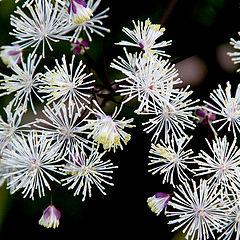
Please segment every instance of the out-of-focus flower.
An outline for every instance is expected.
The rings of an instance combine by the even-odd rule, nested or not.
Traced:
[[[54,228],[54,229],[58,227],[59,225],[59,221],[61,217],[61,212],[53,205],[49,205],[44,211],[42,216],[39,221],[39,224],[47,228]]]
[[[52,181],[59,182],[56,178],[51,175],[50,172],[61,173],[56,169],[60,166],[59,163],[62,159],[60,157],[58,153],[58,145],[53,144],[53,139],[49,139],[44,133],[40,134],[33,132],[29,132],[26,137],[21,134],[21,137],[14,138],[11,143],[12,149],[5,148],[3,152],[1,160],[4,165],[4,167],[7,171],[2,175],[6,178],[13,178],[7,183],[8,188],[13,188],[14,190],[10,193],[13,193],[21,189],[25,197],[29,196],[30,198],[34,199],[34,194],[36,190],[41,198],[45,194],[45,187],[51,190],[50,184],[49,184],[47,179]]]
[[[237,89],[234,97],[231,91],[231,86],[230,82],[227,82],[227,86],[225,90],[225,93],[220,84],[218,89],[212,90],[214,91],[210,94],[210,98],[215,102],[215,105],[212,104],[206,101],[204,101],[207,105],[211,107],[210,109],[208,106],[208,110],[211,114],[215,114],[219,116],[220,116],[220,118],[216,120],[213,121],[213,124],[222,122],[222,125],[216,131],[220,131],[224,126],[228,124],[228,131],[233,131],[234,136],[236,136],[236,129],[239,133],[240,131],[240,83],[237,87]]]
[[[170,57],[166,53],[165,55],[165,51],[161,50],[158,49],[164,47],[171,45],[172,41],[163,41],[159,43],[156,43],[156,40],[161,36],[162,36],[165,30],[160,24],[152,24],[150,20],[148,19],[144,22],[138,21],[136,25],[135,21],[133,21],[133,22],[135,30],[131,30],[127,28],[123,27],[123,32],[130,37],[133,41],[134,42],[122,41],[116,44],[120,45],[129,46],[140,47],[147,55],[150,54],[158,54]]]
[[[29,6],[35,1],[37,0],[24,0],[24,2],[22,6],[23,8],[27,6]],[[15,3],[17,3],[22,0],[15,0]]]
[[[45,58],[45,45],[47,44],[51,51],[53,50],[50,43],[51,41],[55,42],[59,42],[61,40],[68,40],[71,38],[69,36],[65,36],[71,29],[71,27],[68,20],[65,16],[64,8],[59,6],[57,1],[55,1],[54,7],[50,0],[46,0],[42,1],[37,0],[39,1],[35,1],[34,7],[27,5],[30,14],[28,15],[24,12],[18,6],[15,12],[15,15],[11,15],[11,24],[13,27],[13,32],[10,33],[18,39],[14,44],[18,44],[22,50],[30,46],[34,49],[32,54],[34,54],[42,42],[42,57]]]
[[[2,46],[1,49],[0,56],[4,64],[8,66],[8,67],[15,64],[20,64],[22,59],[22,52],[21,48],[17,45],[10,45],[8,46]]]
[[[95,12],[100,4],[101,0],[89,0],[86,2],[82,0],[66,0],[67,4],[65,4],[65,9],[67,8],[68,14],[69,12],[70,25],[72,25],[72,29],[76,29],[73,35],[71,40],[76,39],[78,39],[81,32],[84,31],[89,41],[92,41],[91,33],[95,33],[103,37],[104,37],[104,35],[101,31],[110,32],[110,30],[109,29],[102,26],[103,24],[102,19],[109,17],[105,13],[110,9],[108,8],[97,14],[95,14]]]
[[[236,64],[240,63],[240,41],[238,40],[234,40],[232,37],[230,40],[230,44],[233,45],[234,49],[238,50],[234,52],[228,52],[228,55],[232,57],[232,60],[234,64]],[[240,67],[237,71],[238,72],[240,71]],[[240,35],[240,31],[238,34]]]
[[[213,231],[221,231],[222,227],[226,226],[227,221],[226,214],[225,214],[228,209],[229,204],[220,197],[218,189],[211,185],[209,186],[204,180],[200,180],[199,186],[195,181],[192,180],[193,189],[190,185],[189,182],[185,182],[183,185],[177,186],[177,190],[169,202],[168,205],[174,208],[166,211],[166,216],[175,218],[174,220],[170,220],[168,224],[178,224],[173,230],[174,231],[182,227],[182,232],[186,234],[185,238],[193,240],[194,239],[204,240],[208,239],[210,234],[214,239],[215,237]]]
[[[62,60],[62,65],[59,64],[58,60],[56,60],[56,65],[54,69],[50,71],[47,67],[47,72],[41,77],[40,81],[39,92],[48,94],[42,97],[47,99],[48,104],[54,102],[60,105],[66,102],[70,105],[75,105],[80,115],[81,110],[85,108],[85,104],[89,104],[88,100],[91,96],[84,91],[94,88],[93,84],[96,80],[88,79],[93,73],[88,74],[84,73],[84,68],[85,70],[86,65],[84,65],[82,61],[79,61],[78,66],[74,68],[75,55],[72,56],[71,62],[68,67],[65,55],[63,55]]]
[[[40,56],[37,60],[37,55],[33,55],[29,54],[26,64],[21,57],[21,64],[20,66],[16,64],[10,65],[11,69],[15,73],[10,76],[0,73],[0,76],[4,76],[4,79],[0,80],[1,84],[0,89],[4,91],[0,96],[8,95],[12,93],[15,93],[13,100],[12,100],[17,109],[22,105],[24,109],[27,109],[28,103],[29,101],[34,114],[36,113],[32,99],[32,92],[41,102],[43,101],[37,93],[36,90],[38,88],[40,73],[35,73],[38,65],[41,59]]]
[[[97,104],[95,100],[94,103],[97,108],[92,109],[88,108],[91,113],[97,118],[95,119],[87,119],[85,120],[89,122],[88,123],[85,127],[86,129],[90,129],[91,131],[88,136],[88,137],[92,137],[98,144],[102,144],[104,149],[106,150],[110,150],[113,148],[114,152],[119,146],[122,150],[123,148],[121,141],[127,144],[131,137],[131,135],[127,133],[122,129],[127,128],[131,128],[136,126],[130,124],[133,120],[133,118],[127,120],[126,121],[124,117],[122,120],[117,120],[116,118],[119,114],[121,110],[121,108],[118,110],[116,107],[114,112],[111,116],[105,114],[98,104]]]
[[[179,179],[183,184],[185,180],[190,180],[186,172],[190,173],[194,173],[188,166],[188,164],[193,163],[194,156],[192,156],[193,152],[191,149],[185,150],[186,146],[192,138],[183,137],[175,140],[173,136],[172,139],[168,139],[167,143],[161,140],[159,144],[155,145],[153,143],[150,152],[150,157],[151,161],[148,165],[154,165],[155,167],[148,171],[154,174],[158,173],[164,176],[163,183],[168,182],[175,187],[176,180],[175,178]]]
[[[222,139],[219,137],[215,137],[215,141],[214,139],[211,145],[208,140],[206,140],[209,147],[212,153],[212,157],[205,151],[201,150],[199,154],[200,159],[196,157],[195,161],[199,166],[199,168],[194,170],[199,173],[197,175],[205,176],[209,176],[207,182],[212,185],[216,186],[220,185],[222,190],[226,189],[226,192],[233,191],[237,191],[240,187],[240,173],[239,169],[240,149],[236,145],[236,139],[232,142],[231,146],[228,141],[225,135]]]
[[[85,50],[89,50],[89,42],[85,40],[84,40],[81,38],[74,40],[71,42],[73,54],[78,55],[82,55],[87,51]]]
[[[156,213],[157,217],[163,210],[164,208],[165,210],[170,199],[170,195],[165,193],[159,192],[158,192],[153,196],[148,198],[147,201],[148,205],[153,212]]]
[[[92,184],[94,185],[105,195],[105,189],[102,183],[104,183],[112,186],[113,184],[107,180],[113,178],[109,175],[114,171],[111,170],[118,167],[113,165],[110,160],[102,161],[102,158],[105,153],[97,153],[96,149],[92,149],[88,157],[83,148],[79,152],[79,148],[80,147],[76,146],[71,149],[71,159],[66,159],[67,164],[65,166],[62,170],[65,173],[70,175],[70,176],[62,180],[64,182],[63,185],[69,185],[68,189],[75,189],[74,196],[78,195],[81,191],[83,195],[82,201],[84,201],[88,192],[89,197],[91,197]]]

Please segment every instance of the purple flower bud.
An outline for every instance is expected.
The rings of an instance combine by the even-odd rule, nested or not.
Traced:
[[[39,224],[47,228],[54,228],[58,227],[59,223],[59,219],[61,218],[61,213],[54,205],[50,205],[45,209],[41,218],[39,221]]]
[[[72,48],[73,54],[78,55],[82,55],[86,52],[85,51],[89,49],[88,44],[89,46],[89,42],[81,38],[77,40],[73,40],[71,44],[72,46]]]
[[[166,208],[168,203],[170,199],[170,195],[165,193],[159,192],[158,192],[153,196],[148,198],[147,201],[148,205],[152,211],[158,215],[160,214],[162,210]]]
[[[216,118],[216,114],[215,114],[208,110],[211,110],[212,108],[211,106],[207,105],[202,109],[197,109],[196,111],[196,115],[199,116],[200,122],[203,125],[209,124],[209,121],[214,121]]]

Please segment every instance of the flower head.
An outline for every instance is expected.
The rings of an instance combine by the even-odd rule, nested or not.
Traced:
[[[44,211],[42,216],[39,221],[39,224],[47,228],[54,228],[54,229],[58,227],[59,225],[59,221],[61,217],[61,212],[53,205],[49,205]]]
[[[240,41],[238,40],[236,40],[232,38],[230,40],[230,44],[233,45],[234,49],[235,49],[238,51],[232,52],[228,52],[228,55],[232,57],[232,60],[234,64],[236,64],[240,63],[240,52],[238,50],[240,50]],[[237,71],[238,72],[240,71],[240,67]],[[237,34],[240,35],[240,32]]]
[[[120,71],[126,75],[126,77],[122,79],[116,80],[116,82],[123,82],[126,84],[119,84],[120,89],[118,91],[121,95],[127,97],[123,103],[127,102],[136,97],[140,104],[136,112],[140,113],[143,111],[147,111],[150,103],[155,104],[155,102],[165,102],[164,95],[168,94],[170,88],[171,88],[171,92],[175,91],[172,86],[182,82],[178,77],[177,79],[178,73],[174,64],[171,64],[168,60],[164,60],[160,57],[156,55],[153,55],[146,59],[142,54],[136,55],[138,54],[133,55],[129,54],[124,48],[127,57],[127,61],[119,57],[120,61],[114,60],[110,66]]]
[[[43,1],[35,1],[34,6],[27,5],[27,10],[28,8],[30,14],[28,15],[18,7],[14,15],[11,16],[11,24],[14,28],[11,34],[17,38],[18,40],[13,43],[15,44],[19,44],[21,49],[24,49],[30,46],[34,48],[33,53],[34,54],[38,48],[42,42],[42,55],[45,59],[45,45],[47,44],[51,51],[53,50],[50,43],[51,41],[56,42],[63,40],[67,40],[70,38],[64,34],[68,33],[71,29],[71,27],[68,20],[65,16],[64,8],[59,6],[57,1],[55,1],[54,7],[50,0],[45,0]]]
[[[45,187],[51,190],[51,188],[47,180],[48,178],[49,180],[59,182],[56,178],[51,175],[50,172],[60,173],[57,169],[61,160],[58,153],[58,146],[55,144],[53,144],[53,139],[47,138],[45,134],[39,134],[35,132],[30,132],[27,136],[23,136],[23,134],[19,137],[13,139],[11,145],[12,149],[5,148],[3,152],[1,161],[4,165],[5,169],[8,170],[3,176],[6,178],[12,177],[11,181],[8,182],[8,188],[13,188],[12,194],[18,190],[23,189],[22,192],[25,197],[29,195],[33,200],[35,191],[37,191],[40,197],[45,196]]]
[[[10,147],[11,145],[12,140],[16,138],[24,129],[30,127],[32,123],[21,124],[23,114],[27,111],[21,107],[16,108],[18,109],[13,109],[13,102],[10,102],[4,110],[6,114],[6,120],[5,122],[1,116],[0,117],[0,154],[6,146]]]
[[[116,44],[121,45],[139,47],[147,54],[155,54],[153,53],[160,54],[166,56],[170,56],[164,53],[166,52],[162,50],[157,49],[170,45],[171,45],[172,41],[163,41],[159,43],[156,43],[156,40],[161,36],[162,36],[165,30],[160,24],[152,24],[150,20],[148,19],[144,22],[138,21],[136,25],[135,21],[133,21],[133,22],[135,30],[131,30],[127,28],[123,28],[123,32],[130,37],[133,41],[134,42],[122,41]]]
[[[102,26],[103,24],[102,19],[107,18],[108,16],[104,14],[110,9],[108,8],[97,14],[95,14],[95,12],[100,4],[101,0],[89,0],[86,2],[82,0],[67,0],[67,2],[66,6],[68,6],[67,10],[69,15],[69,20],[70,24],[75,31],[72,37],[72,41],[74,39],[78,39],[81,32],[84,31],[86,34],[89,41],[93,41],[92,40],[91,34],[95,32],[97,34],[103,37],[105,35],[101,32],[104,31],[109,32],[110,30]]]
[[[101,160],[105,152],[101,153],[101,154],[96,151],[96,149],[92,149],[89,155],[86,154],[83,148],[79,152],[79,147],[75,146],[71,151],[71,159],[66,159],[67,164],[65,166],[62,170],[65,173],[70,175],[70,176],[62,180],[64,182],[63,185],[69,185],[68,189],[76,188],[73,196],[79,195],[81,191],[83,195],[82,201],[84,201],[87,194],[91,197],[91,193],[92,185],[96,185],[97,188],[105,195],[103,183],[110,185],[114,185],[107,180],[113,178],[108,175],[112,173],[112,169],[117,168],[109,161],[111,160],[105,161]]]
[[[21,48],[17,45],[11,45],[7,46],[2,46],[1,49],[0,56],[4,64],[8,66],[16,64],[20,64],[22,59],[22,52]]]
[[[91,96],[85,92],[91,89],[95,86],[91,85],[96,81],[88,78],[93,74],[87,74],[83,72],[86,66],[80,61],[75,69],[74,66],[75,55],[72,56],[71,62],[68,67],[65,55],[63,55],[62,60],[62,65],[59,64],[58,60],[56,60],[56,65],[54,69],[50,71],[46,66],[47,71],[40,80],[39,92],[47,94],[42,98],[47,98],[48,104],[53,103],[51,102],[56,102],[60,105],[66,102],[70,105],[75,105],[77,109],[79,114],[80,114],[86,103],[89,103],[88,98]]]
[[[187,165],[194,162],[190,160],[194,159],[193,155],[192,157],[193,152],[191,149],[187,150],[184,150],[186,146],[192,138],[183,137],[175,140],[173,136],[172,139],[168,139],[167,143],[161,140],[159,144],[155,145],[153,143],[150,152],[151,156],[148,157],[152,160],[148,165],[154,165],[155,167],[148,171],[154,174],[159,173],[164,175],[163,183],[168,182],[174,186],[176,176],[182,183],[189,178],[186,173],[187,171],[193,173],[194,173]]]
[[[87,5],[87,3],[83,0],[71,0],[71,2],[68,8],[68,12],[70,15],[70,16],[75,24],[80,24],[90,19],[93,14],[91,10]]]
[[[153,196],[148,198],[147,201],[148,205],[152,211],[158,215],[162,212],[163,209],[166,209],[168,203],[170,199],[170,195],[165,193],[159,192],[158,192]]]
[[[133,120],[133,119],[124,120],[126,119],[124,118],[121,120],[117,120],[116,118],[120,112],[121,108],[118,111],[116,107],[115,110],[112,116],[108,115],[105,114],[97,103],[94,100],[94,103],[97,108],[93,109],[93,110],[89,108],[90,112],[95,115],[96,119],[87,119],[85,120],[89,123],[85,126],[87,130],[88,129],[93,130],[89,133],[88,137],[93,137],[94,141],[95,141],[99,144],[102,144],[104,149],[107,150],[111,150],[112,147],[115,151],[117,147],[123,148],[122,145],[121,141],[127,144],[131,137],[130,134],[126,133],[123,129],[126,127],[131,128],[135,126],[130,124]]]
[[[4,79],[0,80],[1,84],[0,89],[6,91],[2,93],[1,96],[6,95],[13,93],[15,93],[14,97],[12,101],[13,101],[16,108],[20,107],[22,104],[24,109],[27,109],[28,103],[29,101],[34,114],[36,114],[36,113],[32,99],[32,92],[40,101],[44,101],[38,96],[36,90],[38,87],[40,77],[40,73],[35,73],[38,65],[41,59],[41,57],[40,56],[37,60],[37,55],[32,55],[30,54],[27,59],[27,60],[26,64],[21,58],[21,66],[14,64],[10,66],[11,70],[15,73],[10,76],[0,73],[0,76],[4,76]]]
[[[210,98],[214,101],[215,105],[205,101],[205,103],[211,107],[210,109],[208,106],[208,110],[211,114],[215,114],[221,117],[220,118],[220,119],[215,120],[214,119],[213,124],[222,122],[221,123],[223,124],[216,130],[219,131],[226,125],[228,125],[228,131],[232,130],[235,137],[236,135],[236,129],[239,133],[240,131],[240,83],[237,87],[237,89],[234,97],[231,91],[231,84],[227,81],[227,86],[225,90],[225,93],[221,86],[219,84],[219,88],[215,90],[210,94]]]
[[[178,224],[173,230],[174,231],[182,227],[184,227],[182,231],[186,234],[185,238],[193,240],[195,237],[200,240],[208,240],[210,233],[214,239],[214,230],[220,231],[224,227],[227,222],[225,212],[228,208],[228,204],[220,196],[219,198],[218,189],[213,186],[208,185],[205,180],[201,180],[198,186],[195,181],[192,180],[192,188],[188,182],[186,182],[183,185],[177,186],[177,190],[174,195],[169,202],[168,205],[173,207],[173,209],[166,212],[167,217],[174,217],[175,219],[169,221],[169,224]]]
[[[66,148],[71,150],[73,146],[76,145],[80,147],[83,145],[88,148],[91,148],[87,145],[92,145],[92,142],[86,139],[82,134],[87,134],[86,128],[83,124],[84,119],[80,120],[79,114],[76,114],[76,108],[73,103],[72,107],[68,107],[64,104],[58,105],[54,103],[52,107],[46,106],[44,107],[43,114],[45,115],[45,119],[37,119],[37,123],[36,126],[40,132],[44,131],[45,135],[56,140],[58,144],[62,148],[59,148],[59,153],[60,155],[66,151]]]
[[[193,112],[196,108],[195,104],[199,101],[197,100],[193,101],[187,98],[192,94],[192,91],[188,91],[189,87],[183,89],[179,89],[177,93],[172,94],[170,93],[171,89],[166,94],[163,98],[166,102],[161,102],[157,101],[153,104],[150,105],[148,111],[142,112],[141,114],[152,116],[153,114],[153,118],[150,118],[147,122],[143,123],[144,126],[149,125],[143,130],[149,133],[154,130],[154,135],[153,133],[152,141],[156,142],[160,138],[160,134],[164,129],[165,140],[167,141],[168,136],[171,132],[176,139],[181,137],[186,136],[185,129],[187,128],[194,129],[195,125],[192,119],[197,119],[197,117],[193,115]]]
[[[215,141],[214,139],[211,145],[208,140],[206,140],[210,150],[211,150],[211,155],[203,150],[200,151],[199,155],[200,159],[196,158],[195,161],[199,166],[199,168],[194,170],[199,173],[196,175],[206,176],[210,176],[207,180],[209,184],[214,185],[220,185],[222,189],[229,191],[235,191],[240,188],[240,174],[239,170],[240,150],[236,145],[236,139],[230,144],[227,140],[226,135],[222,139],[219,137],[215,137]]]

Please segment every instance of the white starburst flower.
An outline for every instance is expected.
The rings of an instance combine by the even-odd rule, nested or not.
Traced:
[[[127,28],[123,27],[123,32],[133,40],[133,42],[123,41],[122,41],[116,44],[120,45],[138,47],[140,47],[147,55],[158,54],[169,57],[169,55],[165,54],[165,51],[161,50],[158,49],[164,47],[171,45],[172,41],[163,41],[159,43],[156,43],[156,40],[164,34],[165,28],[161,27],[161,25],[159,24],[152,24],[150,20],[148,19],[144,21],[146,22],[138,21],[137,24],[133,21],[134,26],[134,30],[131,30]]]
[[[126,120],[125,117],[120,120],[116,119],[119,114],[120,114],[122,108],[122,104],[118,110],[117,107],[116,107],[112,115],[106,115],[104,112],[97,103],[96,101],[93,101],[96,107],[96,108],[92,109],[88,107],[89,111],[97,118],[95,119],[89,119],[84,120],[89,122],[85,126],[86,129],[90,129],[91,131],[88,136],[88,138],[92,137],[94,141],[98,143],[99,144],[97,145],[102,144],[104,149],[109,151],[113,148],[114,152],[119,147],[123,150],[122,141],[125,145],[130,140],[131,136],[131,135],[125,132],[123,128],[131,128],[136,126],[129,123],[133,122],[133,118],[129,119]]]
[[[51,46],[50,42],[58,42],[61,40],[68,40],[71,38],[69,36],[65,36],[71,29],[71,27],[68,20],[65,16],[65,12],[64,7],[60,7],[57,0],[53,6],[50,0],[46,0],[42,1],[36,0],[34,5],[29,6],[29,5],[26,6],[30,14],[26,14],[21,8],[17,7],[17,9],[14,13],[16,14],[11,16],[11,24],[13,27],[13,32],[9,33],[19,39],[13,43],[18,44],[22,50],[30,46],[34,48],[33,53],[34,54],[42,42],[42,57],[45,58],[45,45],[47,44],[51,52],[53,49]]]
[[[15,188],[11,193],[21,190],[25,197],[29,196],[30,198],[34,199],[34,194],[37,190],[39,197],[45,196],[45,188],[51,190],[50,184],[48,183],[48,179],[55,182],[59,182],[56,178],[51,175],[50,172],[63,174],[56,169],[60,167],[59,163],[62,159],[59,158],[58,150],[58,146],[55,144],[53,144],[53,139],[49,139],[44,133],[40,134],[34,132],[30,132],[26,137],[22,135],[12,140],[12,150],[6,148],[3,152],[2,158],[1,160],[7,170],[9,169],[9,172],[5,173],[3,177],[8,178],[13,177],[7,184],[8,188]]]
[[[225,93],[220,84],[218,89],[212,90],[214,91],[210,94],[210,98],[214,101],[215,105],[212,104],[206,101],[203,102],[213,107],[209,109],[208,108],[209,112],[217,114],[221,118],[219,119],[215,120],[211,123],[215,124],[218,123],[222,123],[222,125],[216,130],[219,131],[226,125],[228,125],[228,131],[233,131],[234,136],[236,136],[236,129],[239,133],[240,131],[240,84],[238,84],[237,89],[234,97],[231,91],[231,86],[230,82],[227,82],[227,86],[225,90]]]
[[[193,137],[183,137],[176,140],[173,136],[170,140],[170,137],[166,143],[162,140],[157,144],[152,144],[150,151],[150,162],[148,165],[153,166],[151,165],[155,166],[148,171],[154,174],[158,173],[163,176],[163,183],[169,183],[175,187],[176,180],[178,179],[182,183],[190,178],[186,173],[194,173],[194,171],[189,168],[187,164],[194,163],[193,159],[194,159],[193,153],[192,149],[185,150],[186,146]]]
[[[200,151],[199,155],[200,159],[195,159],[195,162],[198,164],[199,168],[194,170],[199,173],[197,175],[205,176],[209,176],[208,180],[209,184],[214,185],[220,185],[222,189],[224,189],[227,191],[235,191],[240,188],[240,171],[239,167],[240,155],[240,149],[236,145],[236,139],[230,144],[227,140],[226,135],[222,139],[219,137],[215,137],[215,140],[212,141],[212,145],[208,140],[206,140],[210,150],[211,150],[211,155],[202,150]]]
[[[24,0],[24,2],[22,6],[23,8],[27,6],[29,6],[35,1],[37,0]],[[22,0],[15,0],[15,3],[17,3]]]
[[[47,228],[54,228],[54,229],[58,227],[59,225],[59,221],[61,217],[61,213],[55,206],[51,204],[51,205],[47,207],[44,211],[42,216],[39,221],[39,224]]]
[[[105,13],[110,9],[108,8],[97,14],[95,14],[95,12],[100,4],[101,0],[89,0],[86,2],[82,0],[66,0],[65,8],[67,12],[68,10],[69,16],[69,20],[72,27],[75,31],[72,37],[72,41],[74,39],[78,39],[81,32],[84,31],[88,37],[89,41],[92,41],[91,33],[95,33],[103,37],[104,37],[104,35],[101,31],[110,32],[110,30],[109,29],[102,26],[103,24],[102,19],[109,17]]]
[[[143,112],[140,114],[152,116],[154,118],[150,118],[147,122],[143,123],[143,126],[149,125],[143,129],[148,133],[154,131],[152,140],[155,144],[160,137],[160,134],[163,130],[165,137],[165,141],[167,141],[168,136],[171,132],[176,140],[181,137],[186,136],[185,130],[186,128],[193,129],[195,128],[194,119],[198,119],[193,113],[197,107],[195,104],[199,101],[197,100],[194,101],[188,98],[192,93],[192,91],[188,91],[190,85],[184,89],[179,89],[178,93],[170,94],[171,89],[164,97],[165,102],[161,102],[157,101],[153,104],[149,105],[148,111]]]
[[[230,209],[226,214],[227,218],[229,221],[226,226],[223,230],[223,232],[219,238],[217,239],[229,240],[234,239],[234,234],[235,236],[235,240],[239,240],[240,236],[240,211],[239,202],[238,200],[237,204]]]
[[[65,173],[71,175],[61,181],[65,182],[62,185],[70,185],[67,189],[75,189],[74,196],[79,195],[81,192],[83,196],[82,201],[84,201],[87,194],[90,198],[92,194],[91,192],[93,184],[101,191],[101,193],[105,195],[105,187],[101,184],[107,184],[113,186],[113,184],[108,180],[113,178],[109,175],[113,173],[112,169],[118,168],[112,164],[110,160],[104,161],[101,160],[105,152],[101,153],[97,153],[96,149],[92,149],[89,155],[86,154],[83,148],[80,150],[78,146],[71,149],[71,160],[66,159],[67,164],[65,166],[62,170]]]
[[[172,87],[171,92],[174,91],[173,86],[182,82],[178,77],[178,72],[174,64],[172,64],[167,60],[162,60],[162,58],[156,55],[152,55],[148,58],[145,58],[142,54],[136,55],[128,54],[125,48],[125,53],[127,57],[128,62],[119,57],[120,61],[114,60],[110,66],[120,71],[126,75],[123,79],[115,80],[117,83],[122,82],[126,84],[120,84],[119,87],[120,89],[116,91],[122,95],[127,97],[123,103],[125,103],[136,97],[140,103],[140,104],[135,113],[139,113],[143,111],[148,111],[149,103],[157,101],[165,102],[163,95],[167,94],[171,85]]]
[[[232,57],[232,60],[234,64],[239,64],[240,62],[240,51],[239,53],[240,47],[240,41],[238,40],[234,40],[232,37],[230,40],[230,44],[233,45],[234,49],[238,50],[234,52],[228,52],[228,55]],[[238,73],[240,70],[240,68],[238,68],[237,71]],[[240,35],[240,32],[238,32],[238,35]]]
[[[15,73],[10,76],[4,75],[6,74],[0,73],[3,78],[4,79],[0,80],[1,84],[0,89],[4,91],[0,96],[8,95],[12,93],[15,94],[13,99],[14,105],[18,109],[22,104],[24,109],[27,109],[28,103],[29,101],[34,114],[36,113],[32,99],[32,93],[41,101],[43,101],[37,93],[36,91],[39,83],[40,73],[35,73],[38,65],[41,59],[41,55],[37,60],[37,55],[33,55],[29,54],[26,64],[21,58],[21,66],[15,64],[10,66],[11,70]]]
[[[16,138],[23,131],[31,126],[31,123],[21,124],[23,114],[27,111],[21,107],[16,108],[18,109],[13,109],[12,102],[10,102],[4,110],[6,114],[6,121],[3,120],[2,116],[0,116],[0,154],[6,146],[10,147],[11,145],[12,140]]]
[[[185,238],[193,240],[194,239],[204,240],[209,239],[210,236],[215,238],[214,230],[219,231],[225,226],[227,221],[225,212],[228,208],[228,204],[220,197],[218,189],[213,186],[209,186],[205,181],[201,179],[199,186],[192,180],[192,188],[188,182],[186,182],[182,185],[177,186],[177,190],[175,191],[173,196],[169,202],[168,205],[173,207],[172,211],[168,209],[166,212],[167,217],[172,217],[176,219],[170,220],[168,224],[177,224],[173,231],[183,227],[182,233],[186,234]]]
[[[72,56],[71,62],[68,67],[65,55],[63,55],[62,60],[62,65],[59,64],[58,60],[56,60],[56,65],[54,69],[50,71],[47,67],[47,72],[41,77],[40,81],[39,92],[48,94],[42,97],[47,99],[48,104],[54,102],[60,105],[68,101],[69,106],[73,104],[76,106],[79,113],[80,114],[85,105],[90,103],[89,101],[90,95],[85,92],[94,88],[93,83],[96,81],[88,78],[93,74],[88,74],[84,73],[85,66],[81,60],[75,69],[74,66],[75,55]]]
[[[158,192],[153,196],[148,198],[147,201],[149,207],[152,211],[152,212],[156,213],[157,217],[163,210],[164,208],[165,210],[170,199],[170,195],[165,193],[159,192]]]
[[[2,46],[1,49],[2,49],[0,53],[0,57],[5,65],[8,67],[11,65],[20,64],[22,59],[22,52],[21,48],[17,45],[10,45],[6,46]]]
[[[44,107],[43,113],[45,117],[44,119],[36,119],[37,123],[35,125],[39,131],[43,131],[47,137],[53,138],[56,140],[57,144],[61,146],[59,155],[65,154],[67,148],[71,149],[75,144],[81,147],[82,143],[85,147],[90,148],[89,146],[92,146],[93,143],[87,139],[87,134],[90,132],[86,132],[86,127],[82,123],[88,115],[81,119],[75,107],[74,104],[70,107],[68,107],[64,104],[58,105],[53,103],[52,107],[48,106]]]

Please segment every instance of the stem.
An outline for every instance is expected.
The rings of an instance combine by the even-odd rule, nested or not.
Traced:
[[[168,17],[172,11],[173,9],[176,5],[178,1],[179,0],[171,0],[166,10],[162,16],[159,22],[161,25],[165,24],[166,21]]]

